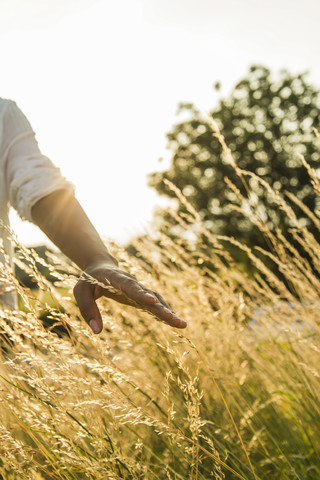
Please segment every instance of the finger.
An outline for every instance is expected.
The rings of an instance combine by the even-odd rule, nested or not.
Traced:
[[[96,286],[95,293],[95,300],[103,296],[111,299],[123,304],[129,305],[138,308],[144,308],[149,305],[157,302],[157,298],[155,296],[155,292],[150,291],[146,297],[144,295],[139,298],[139,295],[136,295],[134,300],[127,295],[124,294],[120,289],[116,289],[116,291],[111,291],[108,289],[104,289],[100,286]]]
[[[175,314],[172,310],[164,306],[160,303],[155,304],[155,305],[147,307],[147,310],[152,314],[162,321],[173,327],[183,329],[181,328],[186,328],[187,324],[187,323]]]
[[[97,297],[95,298],[105,297],[109,299],[111,299],[119,303],[131,306],[138,308],[145,308],[145,305],[139,305],[134,301],[130,299],[125,295],[120,293],[114,293],[107,290],[102,290],[102,293]]]
[[[128,295],[118,295],[107,290],[103,291],[104,296],[110,298],[119,302],[140,308],[142,308],[150,313],[156,317],[161,321],[163,321],[172,326],[178,328],[184,328],[188,325],[184,320],[180,319],[171,309],[170,307],[160,294],[151,290],[146,289],[146,293],[150,294],[153,299],[152,305],[142,301],[138,301],[139,299],[139,295],[134,295],[132,291],[130,293],[127,289]],[[131,295],[131,299],[129,297],[129,292]],[[131,300],[133,296],[135,301]]]
[[[161,295],[156,292],[153,292],[153,293],[157,298],[160,302],[161,303],[167,308],[170,310],[171,310],[171,307],[169,305]]]
[[[123,293],[127,297],[134,302],[143,306],[148,305],[152,305],[156,303],[158,299],[157,298],[152,290],[147,289],[134,278],[134,277],[121,274],[111,279],[112,285]]]
[[[181,319],[173,312],[168,304],[161,295],[151,290],[146,288],[136,280],[133,276],[122,271],[113,271],[109,273],[108,278],[100,278],[101,283],[111,284],[119,293],[113,292],[107,289],[101,289],[101,293],[105,296],[113,299],[121,303],[132,305],[138,308],[142,308],[149,312],[160,320],[165,322],[171,326],[178,328],[185,328],[188,324],[183,320]]]
[[[94,286],[86,282],[81,281],[77,283],[74,289],[74,296],[76,300],[81,314],[84,319],[88,324],[94,333],[97,334],[101,332],[103,327],[102,318],[94,297]]]

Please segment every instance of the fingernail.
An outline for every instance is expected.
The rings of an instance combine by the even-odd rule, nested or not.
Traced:
[[[174,317],[179,321],[179,325],[178,328],[186,328],[187,326],[187,322],[181,319],[181,318],[174,314]]]
[[[94,319],[93,319],[88,322],[90,327],[93,331],[95,333],[99,333],[100,329],[98,322]]]
[[[153,295],[149,293],[145,293],[145,297],[149,299],[151,299],[155,301],[156,301],[156,297]]]

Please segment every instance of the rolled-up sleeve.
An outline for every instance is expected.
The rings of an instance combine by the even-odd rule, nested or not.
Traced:
[[[6,177],[7,195],[10,203],[17,211],[21,218],[32,221],[31,209],[40,199],[57,190],[64,189],[74,191],[74,186],[62,176],[60,169],[55,166],[52,161],[41,153],[33,131],[29,121],[13,101],[8,102],[4,120],[4,138],[7,144],[6,153],[6,167],[5,171]]]

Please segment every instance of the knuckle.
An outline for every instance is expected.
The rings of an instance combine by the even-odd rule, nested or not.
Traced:
[[[136,281],[130,277],[124,276],[121,280],[121,286],[126,288],[135,287],[136,283]]]

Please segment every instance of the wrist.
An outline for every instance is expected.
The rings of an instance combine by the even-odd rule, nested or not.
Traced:
[[[85,262],[82,269],[85,271],[97,268],[104,267],[110,268],[114,267],[118,267],[118,262],[116,258],[112,256],[109,252],[103,252],[105,253],[98,254],[89,259],[87,262]]]

